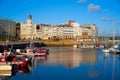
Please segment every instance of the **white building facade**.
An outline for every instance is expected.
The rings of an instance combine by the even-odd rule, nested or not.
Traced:
[[[32,21],[32,16],[30,14],[28,17],[27,23],[20,23],[20,39],[23,39],[21,40],[26,39],[33,39],[31,40],[36,39],[36,23],[35,25]]]
[[[35,39],[46,40],[74,40],[76,39],[79,43],[92,44],[96,43],[98,36],[98,30],[96,25],[94,24],[86,24],[81,26],[80,24],[74,21],[70,20],[65,23],[61,25],[57,25],[43,24],[39,24],[36,26],[37,25],[32,22],[32,17],[30,14],[28,17],[27,23],[21,23],[20,26],[20,39],[32,39],[37,40]]]

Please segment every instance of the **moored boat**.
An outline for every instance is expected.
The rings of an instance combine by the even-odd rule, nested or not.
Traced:
[[[21,56],[20,58],[15,55],[3,55],[1,56],[0,57],[0,65],[7,65],[5,64],[10,65],[16,65],[20,67],[23,67],[28,65],[29,63],[28,59],[26,58],[28,57]]]
[[[27,50],[26,52],[23,52],[16,50],[16,54],[18,55],[31,56],[46,56],[48,54],[44,52],[40,52],[32,51],[29,49],[30,51]]]
[[[103,48],[102,51],[104,53],[109,53],[111,51],[107,48]]]
[[[73,46],[74,48],[78,48],[78,46],[74,44]]]
[[[12,66],[8,64],[1,64],[0,67],[0,71],[3,70],[8,71],[12,70]]]
[[[11,76],[12,75],[12,71],[10,70],[0,70],[0,76]],[[0,79],[0,80],[4,80],[5,79]]]
[[[120,54],[120,43],[119,43],[114,46],[110,48],[110,52],[113,53],[115,53]]]

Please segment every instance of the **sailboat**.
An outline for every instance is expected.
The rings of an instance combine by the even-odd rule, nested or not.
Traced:
[[[105,47],[102,49],[103,53],[109,53],[110,51],[107,45],[106,47]]]
[[[108,45],[107,46],[107,41],[105,40],[103,49],[102,50],[103,53],[109,53],[110,51]]]
[[[110,48],[110,52],[112,53],[116,53],[119,54],[120,52],[120,43],[119,43],[114,46]]]

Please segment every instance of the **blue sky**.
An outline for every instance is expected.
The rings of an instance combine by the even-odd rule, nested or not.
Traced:
[[[0,0],[0,15],[1,17],[14,20],[16,22],[25,22],[27,21],[27,17],[30,13],[31,14],[33,18],[33,22],[39,24],[53,24],[51,25],[58,24],[62,24],[67,21],[69,20],[73,20],[77,22],[82,25],[85,24],[96,24],[98,28],[99,32],[100,33],[105,32],[105,34],[112,34],[112,23],[111,19],[114,19],[114,27],[117,34],[120,34],[119,29],[120,31],[120,0]]]

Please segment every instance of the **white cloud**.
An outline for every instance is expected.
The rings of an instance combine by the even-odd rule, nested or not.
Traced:
[[[88,11],[93,12],[99,11],[100,10],[100,6],[99,5],[89,4],[88,7]]]
[[[88,1],[86,0],[80,0],[77,2],[82,3],[84,3]]]

